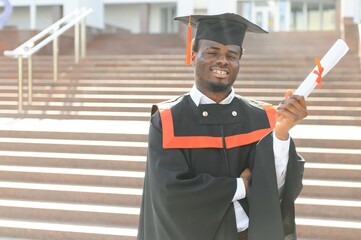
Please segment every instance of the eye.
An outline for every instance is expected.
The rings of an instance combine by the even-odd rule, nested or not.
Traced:
[[[209,51],[204,53],[207,55],[210,56],[215,56],[217,53],[213,51]]]
[[[227,58],[231,60],[238,60],[239,58],[239,56],[235,54],[229,54],[231,55],[227,55]]]

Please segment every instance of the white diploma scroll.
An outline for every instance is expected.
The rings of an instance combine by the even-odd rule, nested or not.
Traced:
[[[322,77],[324,77],[339,61],[347,52],[349,48],[346,43],[342,40],[338,39],[321,60],[320,62],[322,67],[323,67]],[[307,98],[308,96],[317,85],[317,80],[319,76],[314,71],[320,72],[318,66],[316,66],[307,77],[301,84],[294,93],[296,95],[300,95],[305,97],[303,98]]]

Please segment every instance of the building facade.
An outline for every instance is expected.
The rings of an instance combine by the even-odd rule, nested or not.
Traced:
[[[34,29],[41,30],[48,26],[77,7],[88,6],[95,10],[93,16],[89,17],[88,24],[93,27],[110,31],[126,31],[134,33],[171,33],[178,32],[178,24],[172,20],[176,16],[194,14],[216,14],[224,12],[232,12],[237,13],[258,24],[268,31],[316,31],[339,30],[344,18],[350,19],[355,23],[361,23],[361,0],[229,0],[225,1],[213,0],[98,0],[91,1],[87,0],[0,0],[0,16],[3,11],[4,1],[9,1],[13,7],[12,14],[6,22],[5,27],[14,27],[18,29]]]

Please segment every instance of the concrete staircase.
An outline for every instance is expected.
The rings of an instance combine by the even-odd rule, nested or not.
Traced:
[[[32,105],[25,103],[23,112],[17,112],[17,87],[16,62],[0,56],[0,239],[18,238],[52,240],[62,239],[107,240],[135,240],[144,174],[148,125],[151,105],[189,91],[193,83],[193,68],[184,64],[181,44],[175,44],[176,48],[170,53],[160,55],[161,50],[134,54],[128,55],[120,46],[111,55],[110,48],[100,48],[102,40],[111,43],[111,35],[90,43],[89,56],[78,65],[74,65],[71,56],[61,56],[59,80],[55,83],[52,79],[51,57],[47,56],[34,56],[34,92]],[[316,89],[308,99],[310,116],[291,132],[299,151],[307,160],[303,191],[296,204],[298,232],[300,240],[357,240],[361,233],[361,151],[359,146],[361,138],[361,73],[356,55],[350,53],[325,78],[321,89]],[[237,93],[277,105],[286,89],[295,89],[314,67],[313,57],[322,56],[338,37],[334,32],[318,33],[281,33],[262,36],[250,34],[245,43],[246,55],[242,58],[239,79],[235,86]],[[125,50],[131,53],[131,44]]]

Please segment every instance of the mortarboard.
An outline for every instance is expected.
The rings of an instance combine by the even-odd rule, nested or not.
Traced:
[[[215,41],[225,45],[238,45],[242,47],[243,40],[246,32],[263,33],[268,33],[259,26],[251,22],[245,18],[237,14],[229,13],[223,13],[225,14],[213,15],[193,15],[173,18],[176,20],[188,25],[187,48],[187,58],[186,63],[189,64],[190,63],[190,59],[192,32],[192,27],[197,28],[196,32],[195,39],[205,39]]]

